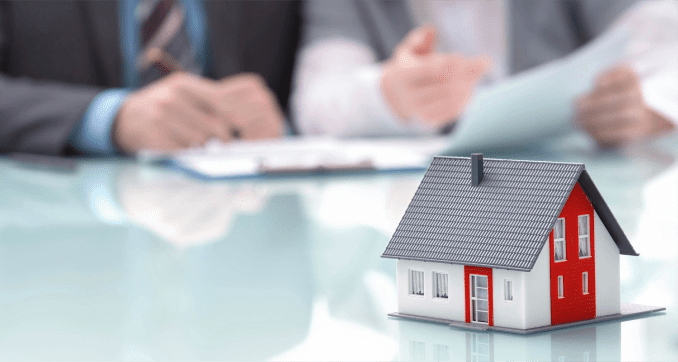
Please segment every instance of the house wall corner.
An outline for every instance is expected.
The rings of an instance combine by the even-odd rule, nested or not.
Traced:
[[[620,313],[620,253],[618,248],[603,223],[598,214],[594,212],[594,224],[595,234],[594,238],[595,250],[595,262],[596,266],[595,270],[596,308],[596,317]]]
[[[524,294],[525,302],[524,306],[525,310],[525,322],[524,329],[528,329],[538,327],[551,325],[551,306],[550,283],[550,246],[545,244],[540,253],[531,271],[525,273],[525,283]]]

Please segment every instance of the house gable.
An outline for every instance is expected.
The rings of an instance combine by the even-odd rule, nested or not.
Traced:
[[[590,201],[581,186],[577,182],[559,216],[563,227],[562,234],[563,238],[559,240],[560,251],[556,254],[556,230],[552,231],[549,237],[549,246],[543,249],[549,251],[550,277],[551,324],[561,324],[596,318],[596,282],[595,273],[596,269],[595,260],[596,252],[595,243],[594,210]],[[588,241],[582,245],[589,245],[580,249],[580,235],[587,235],[583,240]],[[584,289],[584,273],[586,277],[586,289]],[[580,231],[588,231],[581,234]],[[559,254],[560,258],[555,257]]]
[[[634,249],[605,201],[585,169],[583,169],[579,177],[578,181],[600,218],[600,219],[612,238],[619,250],[620,254],[624,255],[637,256],[639,255]]]

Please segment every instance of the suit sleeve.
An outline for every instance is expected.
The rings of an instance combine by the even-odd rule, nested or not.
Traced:
[[[63,83],[13,77],[5,73],[5,59],[12,54],[6,54],[7,35],[3,31],[4,27],[2,10],[0,7],[0,152],[16,151],[49,154],[59,154],[63,152],[72,131],[81,118],[91,102],[102,89],[96,87],[72,85]]]
[[[316,42],[331,39],[346,39],[365,44],[370,44],[370,39],[366,28],[362,18],[366,14],[361,14],[360,10],[354,1],[317,0],[305,2],[303,6],[303,18],[304,22],[302,40],[302,45],[306,46]]]
[[[66,146],[68,138],[75,127],[79,122],[90,103],[102,89],[90,87],[13,78],[0,74],[0,152],[14,151],[49,154],[62,154]]]

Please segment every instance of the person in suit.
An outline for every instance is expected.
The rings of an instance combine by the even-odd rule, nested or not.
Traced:
[[[18,0],[0,2],[0,152],[12,151],[57,154],[73,152],[106,155],[135,152],[142,149],[174,149],[201,145],[213,138],[225,141],[235,138],[256,139],[280,136],[285,128],[284,114],[299,29],[299,1],[136,0],[68,1],[30,2]]]
[[[582,95],[575,105],[576,123],[602,146],[616,146],[652,138],[674,128],[678,118],[676,77],[678,6],[675,2],[619,0],[569,0],[549,1],[527,0],[472,0],[334,1],[321,0],[306,3],[304,13],[304,31],[296,68],[291,112],[301,133],[345,136],[431,135],[449,130],[459,116],[478,82],[491,83],[507,76],[565,56],[606,31],[621,31],[621,24],[632,29],[629,64],[612,67],[598,77],[592,91]]]

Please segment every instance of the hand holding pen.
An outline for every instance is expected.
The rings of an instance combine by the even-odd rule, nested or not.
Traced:
[[[132,93],[121,106],[113,126],[112,135],[115,144],[122,152],[131,153],[144,149],[170,150],[204,145],[209,140],[215,138],[225,142],[235,138],[250,140],[281,137],[284,127],[284,117],[276,98],[260,75],[243,73],[216,81],[182,71],[181,65],[165,52],[160,50],[148,53],[154,56],[148,61],[154,66],[168,75]]]

